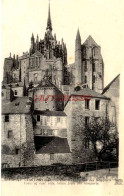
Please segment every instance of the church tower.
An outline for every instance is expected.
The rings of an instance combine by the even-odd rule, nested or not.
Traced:
[[[89,88],[99,93],[101,93],[104,87],[104,67],[103,60],[101,54],[101,48],[94,40],[90,35],[83,44],[82,47],[82,55],[83,73],[83,84],[87,84]]]
[[[81,49],[81,38],[80,33],[78,28],[75,44],[75,67],[76,71],[75,76],[75,85],[81,84],[82,80],[82,64]]]

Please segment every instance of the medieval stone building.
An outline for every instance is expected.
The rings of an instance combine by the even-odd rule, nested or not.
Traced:
[[[35,39],[34,35],[31,36],[31,44],[29,52],[24,52],[22,56],[16,56],[5,58],[4,65],[4,73],[2,87],[2,161],[3,167],[14,167],[40,165],[49,165],[55,163],[71,164],[75,163],[79,163],[91,160],[93,158],[91,149],[83,143],[83,135],[81,129],[77,129],[76,125],[79,119],[79,115],[82,115],[82,122],[86,125],[93,115],[97,118],[109,116],[110,120],[118,125],[119,106],[119,76],[116,77],[108,86],[104,88],[104,65],[100,47],[90,35],[82,45],[79,29],[77,33],[75,44],[75,61],[72,65],[67,65],[67,52],[66,45],[62,38],[61,43],[56,40],[56,35],[53,36],[52,31],[52,24],[49,5],[48,17],[46,31],[43,39],[39,39],[39,36]],[[79,100],[81,96],[91,97],[81,101]]]

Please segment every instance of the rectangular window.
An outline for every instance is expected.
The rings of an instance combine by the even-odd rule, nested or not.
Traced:
[[[37,121],[40,121],[40,115],[37,115]]]
[[[89,109],[89,100],[85,100],[85,109]]]
[[[85,126],[87,126],[89,122],[89,117],[85,117]]]
[[[9,122],[9,115],[5,115],[5,122]]]
[[[100,100],[96,100],[95,103],[95,110],[100,110]]]
[[[15,154],[19,154],[19,149],[15,149]]]
[[[12,138],[12,130],[9,130],[8,133],[8,138]]]
[[[54,160],[54,154],[52,152],[50,155],[50,160]]]

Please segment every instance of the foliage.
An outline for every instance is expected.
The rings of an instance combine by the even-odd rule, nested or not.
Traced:
[[[105,161],[106,159],[117,160],[118,156],[118,135],[116,126],[110,122],[108,118],[102,119],[104,118],[99,118],[92,117],[88,124],[86,125],[84,130],[85,140],[88,140],[92,147],[96,157],[99,160],[103,160],[105,156]],[[112,152],[115,148],[116,152],[115,154],[112,154]]]

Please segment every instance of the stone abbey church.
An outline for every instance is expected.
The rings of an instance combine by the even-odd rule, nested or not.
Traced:
[[[37,35],[36,39],[32,33],[31,40],[31,44],[28,52],[23,52],[23,56],[10,56],[4,59],[4,73],[2,85],[2,165],[5,167],[17,167],[30,166],[49,165],[57,163],[68,164],[74,164],[94,160],[91,148],[85,144],[83,135],[80,130],[76,129],[75,125],[78,121],[79,114],[81,114],[84,124],[88,123],[88,122],[93,115],[97,118],[108,116],[111,121],[118,125],[119,107],[119,86],[120,74],[116,77],[104,88],[104,64],[100,47],[90,35],[82,45],[81,41],[81,37],[78,29],[75,41],[75,63],[68,65],[67,62],[67,50],[66,45],[62,40],[57,42],[56,35],[52,33],[52,24],[49,5],[47,25],[45,34],[43,40]],[[64,97],[69,95],[69,99],[65,100],[49,99],[42,100],[40,97],[57,96],[59,95]],[[86,99],[83,101],[71,101],[70,98],[74,99],[81,96],[91,96],[91,99]]]

